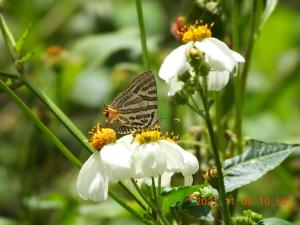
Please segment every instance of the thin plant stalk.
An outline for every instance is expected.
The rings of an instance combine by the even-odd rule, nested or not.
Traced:
[[[161,210],[160,201],[159,203],[159,199],[160,191],[159,193],[156,189],[155,181],[154,177],[151,177],[152,186],[154,198],[157,208],[159,216],[162,220],[165,225],[169,225],[169,222],[168,221],[163,214]]]
[[[2,76],[8,78],[15,79],[19,79],[20,77],[18,75],[9,73],[1,72],[0,71],[0,76]]]
[[[131,181],[137,191],[143,199],[153,211],[157,213],[157,210],[155,206],[144,194],[139,187],[134,179],[132,177]]]
[[[162,175],[159,175],[158,178],[158,186],[157,190],[158,196],[158,206],[161,207],[161,195],[162,181]]]
[[[140,195],[152,210],[152,213],[153,211],[155,215],[156,215],[162,220],[165,225],[169,225],[169,223],[161,212],[159,208],[148,199],[141,190],[136,183],[137,182],[133,179],[131,179],[131,181],[136,189]],[[154,188],[153,194],[154,194],[154,198],[156,198],[156,193],[154,193],[155,190]]]
[[[138,19],[140,32],[140,36],[141,44],[143,55],[143,61],[145,71],[150,69],[149,57],[146,38],[146,33],[144,23],[143,13],[142,8],[142,1],[140,0],[136,0],[136,6]]]
[[[158,197],[156,196],[158,196],[156,188],[155,181],[154,177],[151,177],[152,190],[153,192],[154,200],[157,206],[158,206]]]
[[[244,96],[247,80],[249,70],[252,56],[252,53],[254,45],[255,40],[257,35],[256,31],[257,19],[256,11],[257,7],[257,0],[254,0],[253,2],[252,15],[252,22],[251,27],[249,44],[247,50],[245,54],[245,62],[241,75],[241,94]]]
[[[120,186],[121,187],[137,202],[143,210],[146,210],[147,208],[141,200],[130,190],[131,189],[127,187],[123,182],[119,181],[118,183]]]
[[[19,57],[15,51],[16,46],[16,42],[6,23],[4,18],[2,14],[0,14],[0,27],[11,57],[15,65],[21,79],[29,90],[31,90],[35,96],[39,98],[46,106],[62,123],[79,142],[87,149],[92,153],[93,151],[91,147],[86,140],[87,139],[81,132],[72,122],[56,105],[49,97],[38,88],[34,85],[26,75],[26,72],[19,68],[24,68],[23,62],[17,62]]]
[[[220,92],[218,91],[217,90],[214,94],[215,100],[215,117],[217,129],[217,138],[218,148],[219,150],[220,148],[223,159],[225,158],[225,154],[224,137],[224,131],[221,119],[222,119],[222,108]]]
[[[214,157],[218,173],[218,186],[220,197],[221,202],[221,206],[223,214],[224,224],[226,225],[230,225],[230,216],[226,201],[225,185],[224,184],[222,166],[218,149],[217,141],[215,135],[213,128],[212,120],[210,115],[207,91],[207,81],[205,76],[203,80],[204,85],[204,89],[199,85],[198,89],[200,97],[201,97],[204,109],[204,115],[203,117],[207,125]]]
[[[241,76],[240,76],[238,67],[237,66],[236,75],[234,78],[234,84],[235,92],[234,90],[235,102],[235,123],[234,128],[237,139],[237,143],[236,147],[237,151],[237,154],[241,154],[243,150],[242,129],[242,122],[243,106],[242,108],[243,102],[243,94],[241,94],[242,90],[242,85]],[[239,19],[239,11],[238,4],[237,0],[232,0],[232,33],[233,49],[234,49],[238,51],[239,49]]]
[[[61,152],[72,164],[78,168],[80,168],[82,164],[71,152],[71,151],[67,149],[61,141],[43,124],[33,113],[30,108],[28,108],[24,102],[7,86],[4,82],[0,80],[0,86],[3,91],[21,108],[26,116],[32,121],[34,125],[42,131],[47,137]]]
[[[44,104],[56,117],[69,131],[78,141],[80,143],[88,150],[92,153],[93,153],[93,149],[92,148],[88,142],[86,137],[83,134],[74,124],[61,110],[47,95],[32,83],[30,79],[26,77],[23,77],[22,80],[27,88],[37,97],[41,100]]]
[[[109,191],[109,193],[108,193],[110,197],[118,203],[129,212],[139,220],[145,224],[148,225],[153,225],[153,223],[149,222],[151,221],[145,220],[143,219],[141,215],[137,212],[125,202],[118,197],[118,195],[117,195],[113,192]]]

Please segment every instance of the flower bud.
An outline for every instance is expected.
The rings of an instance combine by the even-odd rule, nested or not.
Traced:
[[[204,179],[210,184],[213,188],[218,189],[218,174],[217,167],[215,166],[210,167],[207,171],[206,170],[203,174]]]
[[[203,56],[203,54],[200,50],[193,46],[194,47],[192,47],[188,49],[187,49],[186,53],[186,57],[188,60],[192,59],[201,58],[199,57]]]

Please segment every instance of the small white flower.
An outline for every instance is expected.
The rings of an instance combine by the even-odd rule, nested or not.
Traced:
[[[163,186],[169,186],[172,174],[177,172],[181,172],[185,178],[185,185],[192,185],[192,177],[191,175],[198,171],[199,167],[198,161],[194,155],[186,151],[174,142],[171,141],[162,136],[159,131],[146,131],[138,135],[133,142],[135,146],[133,153],[134,162],[137,175],[142,178],[146,178],[145,182],[149,184],[151,180],[147,179],[152,177],[156,178],[160,175],[162,175]],[[147,136],[143,139],[143,135]],[[148,140],[144,143],[143,140]]]
[[[77,190],[80,196],[84,199],[89,199],[95,201],[107,200],[109,181],[116,182],[122,179],[128,179],[135,176],[135,170],[132,159],[132,155],[129,147],[125,137],[116,141],[116,134],[111,128],[102,128],[98,124],[90,133],[92,134],[92,138],[90,142],[97,151],[89,157],[80,170],[77,182]]]
[[[176,92],[181,90],[183,83],[177,79],[179,75],[187,71],[191,72],[191,67],[188,62],[186,55],[186,52],[193,46],[205,54],[205,59],[206,63],[210,66],[211,70],[208,75],[208,90],[219,90],[223,88],[228,82],[229,78],[229,74],[233,71],[234,67],[240,62],[244,62],[244,58],[238,53],[229,49],[226,44],[222,42],[215,38],[208,37],[200,41],[191,41],[187,43],[180,46],[171,52],[165,59],[159,71],[159,76],[169,84],[170,88],[168,95],[174,95]]]

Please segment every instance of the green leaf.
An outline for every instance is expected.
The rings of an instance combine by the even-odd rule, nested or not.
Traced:
[[[264,223],[264,225],[280,225],[278,224],[283,225],[292,225],[294,224],[290,222],[279,218],[273,217],[271,218],[266,218],[262,220]]]
[[[261,31],[266,22],[269,18],[274,10],[275,10],[278,0],[267,0],[266,2],[266,6],[264,11],[260,19],[259,29],[259,33]]]
[[[75,54],[80,55],[87,64],[88,69],[97,68],[109,58],[113,54],[121,50],[129,50],[132,56],[138,56],[142,54],[141,49],[139,35],[139,30],[131,28],[126,28],[118,31],[108,33],[86,36],[77,40],[72,46],[71,51]],[[149,50],[155,49],[157,41],[151,38],[147,40],[148,42]]]
[[[199,191],[199,189],[202,187],[199,185],[195,186],[180,187],[167,189],[166,189],[161,193],[163,203],[162,204],[162,208],[163,212],[165,212],[173,205],[179,201],[183,200],[186,197],[194,192]]]
[[[255,140],[251,140],[248,149],[241,155],[224,161],[223,166],[225,171],[224,176],[224,180],[226,192],[230,192],[238,188],[257,180],[269,171],[273,169],[277,166],[292,153],[298,149],[299,145],[297,144],[271,143],[266,143],[261,141]]]
[[[31,30],[32,26],[32,24],[29,24],[29,25],[26,30],[25,30],[21,36],[17,41],[15,49],[17,53],[20,53],[28,36]]]

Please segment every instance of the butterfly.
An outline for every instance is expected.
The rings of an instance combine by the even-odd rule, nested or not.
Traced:
[[[116,132],[122,134],[126,134],[134,132],[142,129],[151,127],[157,123],[157,92],[156,81],[153,73],[149,71],[140,75],[134,80],[132,82],[127,89],[122,92],[113,100],[111,104],[106,106],[103,114],[106,119],[106,123],[117,124]]]

